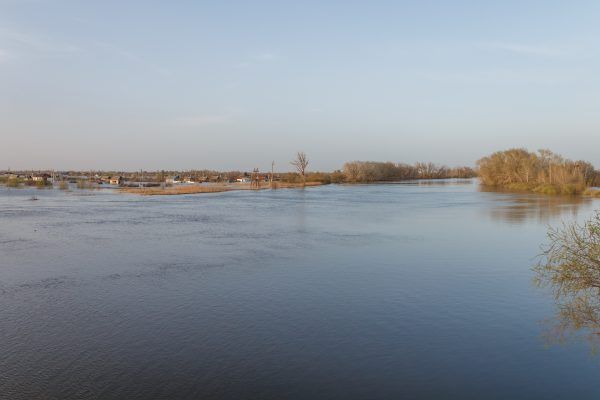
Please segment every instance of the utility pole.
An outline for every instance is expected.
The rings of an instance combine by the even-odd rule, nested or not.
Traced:
[[[254,168],[251,175],[251,188],[259,189],[260,187],[260,175],[259,170],[258,168]]]
[[[270,185],[271,189],[273,189],[274,183],[274,167],[275,163],[273,159],[272,163],[272,167],[270,179]]]

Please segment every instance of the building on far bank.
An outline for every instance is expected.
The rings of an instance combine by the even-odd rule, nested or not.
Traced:
[[[31,180],[35,182],[42,182],[46,183],[51,176],[49,174],[45,173],[41,174],[35,174],[31,176]]]
[[[177,176],[167,178],[165,182],[170,185],[181,183],[181,179],[179,175],[175,175]]]
[[[123,177],[119,176],[115,176],[117,177],[112,177],[109,179],[109,183],[112,185],[121,185],[123,182]]]

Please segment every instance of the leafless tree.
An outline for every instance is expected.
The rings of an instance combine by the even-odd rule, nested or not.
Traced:
[[[538,264],[534,267],[535,277],[534,282],[540,287],[549,287],[555,296],[557,308],[557,315],[555,321],[550,325],[547,338],[562,340],[569,336],[573,336],[579,331],[587,333],[597,351],[600,335],[600,210],[592,218],[581,225],[575,223],[565,224],[559,228],[549,230],[548,235],[549,242],[544,248]]]
[[[308,165],[309,161],[305,153],[303,152],[298,152],[295,159],[289,163],[295,167],[295,168],[301,176],[302,178],[303,186],[305,183],[305,177],[306,169]]]

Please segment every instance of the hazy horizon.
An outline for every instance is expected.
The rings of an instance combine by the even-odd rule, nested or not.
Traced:
[[[290,170],[289,162],[297,151],[306,151],[312,171],[340,169],[345,161],[362,160],[403,162],[430,161],[441,164],[473,166],[476,160],[494,151],[515,147],[548,148],[570,159],[585,159],[600,168],[600,121],[597,111],[600,101],[600,54],[599,33],[600,2],[582,1],[575,6],[562,2],[508,2],[487,4],[474,1],[440,2],[314,2],[292,3],[270,2],[186,3],[39,1],[0,0],[0,169],[165,170],[200,169],[231,170],[269,169],[273,159],[278,170]]]

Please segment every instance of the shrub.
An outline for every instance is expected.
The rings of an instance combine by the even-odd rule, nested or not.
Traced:
[[[343,183],[345,180],[346,179],[344,173],[341,171],[337,170],[333,172],[332,172],[330,176],[330,179],[331,183]]]
[[[6,185],[9,187],[18,187],[20,182],[19,181],[17,178],[11,178],[7,180]]]
[[[548,232],[548,244],[543,248],[543,252],[538,263],[534,268],[535,276],[534,281],[538,286],[551,288],[557,302],[557,314],[554,327],[550,331],[549,339],[562,339],[581,330],[588,333],[595,340],[599,339],[600,329],[600,210],[593,217],[582,225],[574,224],[565,224],[559,228],[551,228]]]
[[[306,179],[307,182],[318,182],[324,184],[330,184],[331,182],[331,178],[329,174],[320,172],[313,172],[307,174]]]
[[[95,185],[91,182],[89,182],[84,180],[81,180],[77,181],[77,188],[80,189],[91,189],[95,188]]]

